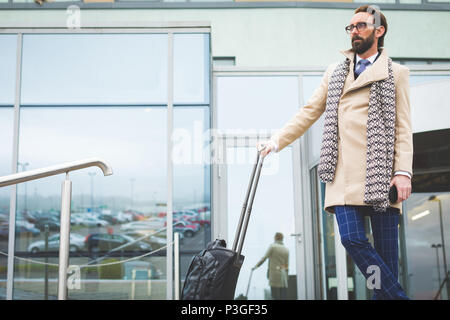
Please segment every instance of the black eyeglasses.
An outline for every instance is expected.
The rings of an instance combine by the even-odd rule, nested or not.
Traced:
[[[360,32],[366,29],[368,25],[374,26],[373,25],[375,24],[369,24],[365,22],[359,22],[355,25],[352,25],[352,24],[345,27],[345,29],[348,34],[352,33],[353,29],[356,28],[358,32]]]

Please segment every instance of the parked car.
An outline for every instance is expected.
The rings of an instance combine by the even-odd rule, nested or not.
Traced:
[[[85,237],[79,234],[75,233],[70,233],[70,240],[69,249],[71,252],[75,252],[83,250],[84,246],[84,241]],[[60,237],[59,233],[54,235],[53,235],[48,238],[48,251],[58,251],[60,243]],[[45,240],[41,240],[31,243],[28,247],[28,251],[34,253],[41,252],[45,252]]]
[[[71,220],[71,225],[81,225],[81,224],[83,220],[82,216],[79,215],[81,214],[72,213],[70,218]]]
[[[167,242],[165,238],[159,236],[153,235],[151,235],[146,238],[142,239],[141,241],[145,242],[151,245],[154,251],[155,250],[165,246]],[[147,232],[128,232],[124,234],[135,239],[140,239],[146,235],[146,234],[150,234]],[[181,233],[180,235],[180,244],[183,237]]]
[[[114,225],[118,223],[118,219],[114,216],[110,214],[107,214],[99,213],[95,215],[95,218],[106,221],[107,222],[112,225]]]
[[[146,230],[148,231],[153,230],[157,230],[163,228],[164,228],[165,223],[165,219],[154,218],[150,220],[145,220],[132,222],[125,224],[121,226],[121,230],[126,231]]]
[[[96,234],[89,234],[85,239],[85,245],[86,249],[90,252],[109,251],[113,249],[117,248],[123,245],[130,244],[122,249],[124,251],[152,251],[152,246],[149,244],[142,241],[137,241],[133,238],[129,236],[121,234],[98,233]]]
[[[94,217],[83,217],[81,222],[80,224],[84,226],[91,227],[104,227],[108,225],[108,222],[104,220],[98,219]]]
[[[203,211],[199,213],[200,217],[200,225],[203,226],[210,226],[211,222],[211,216],[210,211]]]
[[[197,212],[189,210],[184,210],[180,211],[174,212],[174,218],[181,218],[185,220],[189,221],[193,223],[197,223],[200,224],[200,216]]]
[[[133,221],[133,216],[130,214],[126,213],[122,211],[114,213],[110,213],[117,219],[118,223],[125,223]]]
[[[0,238],[3,239],[8,239],[9,231],[9,224],[7,223],[5,223],[0,225]]]
[[[33,228],[36,226],[32,223],[28,222],[29,221],[22,219],[18,219],[17,217],[16,222],[16,226],[24,226],[26,228]]]
[[[35,221],[35,227],[39,229],[40,231],[44,231],[45,230],[45,226],[48,225],[50,231],[59,231],[60,229],[60,222],[55,220],[56,219],[40,219]]]
[[[173,228],[174,232],[178,232],[189,238],[193,237],[198,230],[199,226],[195,224],[192,224],[188,222],[183,220],[178,220],[180,221],[175,222],[173,226]]]
[[[140,221],[145,219],[145,217],[143,213],[135,210],[128,210],[124,211],[124,213],[132,215],[133,221]]]
[[[180,222],[182,226],[187,227],[191,229],[195,232],[199,231],[200,229],[200,225],[189,220],[181,219],[174,218],[173,221],[174,225],[178,224]]]
[[[40,234],[40,230],[34,227],[32,227],[24,225],[16,225],[15,231],[16,233],[16,235],[27,235],[37,236]]]
[[[59,221],[59,213],[57,212],[51,211],[53,212],[45,212],[41,210],[34,210],[36,211],[31,211],[26,214],[27,218],[28,216],[27,220],[34,223],[39,220],[44,219],[42,220],[49,219]]]
[[[36,228],[31,224],[16,224],[16,228],[15,226],[16,231],[16,235],[20,235],[18,236],[25,235],[37,236],[40,234],[40,230]],[[9,233],[9,223],[4,223],[0,225],[0,238],[7,239],[8,239]]]
[[[5,223],[9,221],[9,215],[8,215],[4,213],[0,213],[0,223]]]

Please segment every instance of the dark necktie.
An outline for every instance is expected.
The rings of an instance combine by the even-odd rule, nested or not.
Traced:
[[[358,69],[355,70],[355,78],[357,78],[366,68],[366,67],[370,65],[372,63],[369,60],[363,59],[359,61],[359,65]]]

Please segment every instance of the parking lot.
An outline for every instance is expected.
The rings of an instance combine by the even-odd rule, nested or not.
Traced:
[[[164,248],[166,244],[165,217],[148,216],[148,217],[139,216],[135,219],[130,217],[121,221],[110,221],[87,224],[72,218],[70,242],[71,246],[70,265],[78,265],[85,266],[92,263],[98,265],[115,261],[131,260],[155,250],[160,251],[139,259],[149,264],[153,272],[153,278],[166,279],[166,253]],[[15,260],[15,278],[32,279],[41,279],[45,276],[42,264],[33,263],[33,261],[58,264],[59,234],[57,227],[48,231],[48,253],[45,252],[46,231],[39,231],[34,234],[30,232],[17,232],[16,237],[15,255],[29,260],[30,261]],[[195,223],[189,222],[182,225],[174,225],[173,230],[180,233],[180,270],[183,277],[194,254],[204,249],[210,236],[210,228],[209,223],[196,224],[197,230],[193,232]],[[105,249],[93,252],[91,247],[86,246],[86,239],[91,235],[107,236],[121,239],[125,236],[131,237],[132,241],[145,235],[152,234],[162,229],[162,231],[133,245],[123,244],[121,249],[108,255],[104,254],[121,245],[112,243]],[[81,277],[94,281],[100,279],[126,279],[129,265],[118,264],[118,267],[107,269],[102,266],[103,271],[87,272],[82,273]],[[3,237],[0,240],[0,248],[1,252],[7,252],[8,245],[7,238]],[[49,278],[57,278],[56,268],[49,268]],[[38,224],[23,220],[22,225],[29,224],[30,229]],[[174,222],[179,222],[181,217],[175,216]],[[153,223],[152,228],[146,228],[147,223]],[[91,215],[92,222],[96,219],[95,215]],[[83,219],[87,221],[91,219]]]

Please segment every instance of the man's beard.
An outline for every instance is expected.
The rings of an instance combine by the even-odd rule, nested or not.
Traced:
[[[356,35],[351,39],[352,48],[357,54],[361,54],[365,52],[371,48],[375,40],[375,29],[370,36],[369,36],[365,39]],[[355,40],[362,40],[357,43],[355,43]]]

